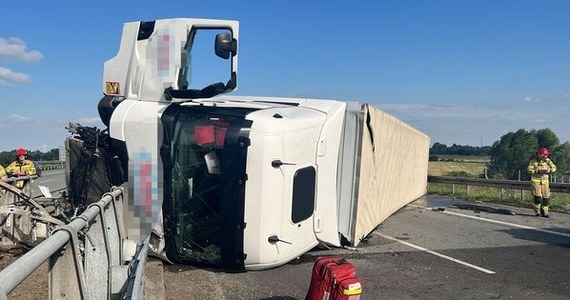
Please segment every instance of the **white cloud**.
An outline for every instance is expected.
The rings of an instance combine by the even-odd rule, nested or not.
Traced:
[[[566,99],[570,99],[570,94],[564,94],[560,96],[562,97],[560,98]]]
[[[100,118],[98,117],[85,117],[77,119],[76,119],[70,122],[73,122],[81,124],[83,126],[98,126],[102,125],[102,122]]]
[[[525,101],[529,103],[538,103],[543,101],[543,98],[539,97],[527,96],[526,98],[525,96]]]
[[[23,83],[30,82],[32,78],[28,75],[23,73],[17,72],[15,72],[7,68],[0,67],[0,85],[4,86],[8,86],[12,83]]]
[[[33,118],[16,114],[10,114],[5,119],[4,118],[5,122],[14,123],[22,123],[29,122],[33,120]]]
[[[378,104],[379,108],[389,113],[402,114],[412,116],[432,118],[474,119],[483,118],[501,118],[509,116],[512,112],[493,109],[489,109],[465,105],[453,105],[431,104]]]
[[[0,58],[5,58],[29,63],[30,62],[35,62],[40,60],[44,57],[42,53],[36,50],[30,50],[24,41],[16,37],[10,37],[9,39],[5,39],[0,37]]]
[[[31,123],[36,121],[34,118],[20,115],[18,114],[11,114],[4,117],[2,122],[0,122],[0,128],[3,129],[8,129],[8,131],[20,131],[24,129],[25,128],[32,127],[34,126],[24,126],[31,124]],[[3,137],[5,136],[5,132],[1,133]]]

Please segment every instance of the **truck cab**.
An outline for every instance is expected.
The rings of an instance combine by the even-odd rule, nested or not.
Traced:
[[[231,271],[267,269],[283,265],[322,243],[332,246],[356,245],[388,215],[425,193],[429,138],[406,124],[364,103],[320,99],[238,96],[227,94],[237,87],[238,21],[181,18],[125,23],[118,54],[104,64],[103,97],[98,104],[99,114],[107,129],[109,144],[107,165],[125,175],[119,180],[128,188],[122,220],[129,240],[140,241],[151,235],[151,252],[168,261],[218,267]],[[380,192],[396,187],[400,181],[412,185],[384,202]],[[392,151],[403,145],[411,150],[393,155]],[[398,174],[393,168],[415,170]],[[388,163],[384,158],[388,152],[394,156]],[[99,176],[117,173],[109,170]]]
[[[154,250],[174,262],[204,264],[235,270],[268,268],[282,264],[309,250],[318,243],[313,227],[317,193],[317,151],[327,113],[318,107],[330,108],[330,104],[304,107],[305,99],[239,97],[222,95],[235,89],[237,81],[238,23],[233,21],[194,19],[169,19],[125,24],[118,54],[104,64],[104,96],[99,105],[100,116],[109,129],[113,153],[117,153],[128,177],[126,183],[130,195],[125,223],[131,238],[136,239],[152,233],[157,241]],[[226,68],[199,68],[214,57],[226,64]],[[338,245],[338,234],[334,228],[333,243]],[[217,78],[210,82],[204,81],[203,77]],[[200,45],[204,41],[212,47]]]
[[[168,256],[177,261],[213,264],[228,268],[266,269],[280,265],[297,257],[315,247],[319,241],[314,228],[318,178],[318,154],[320,150],[325,157],[322,140],[323,126],[330,117],[327,110],[333,109],[324,101],[313,101],[313,107],[304,106],[311,102],[304,99],[280,103],[266,101],[262,98],[229,96],[220,96],[210,99],[170,106],[160,115],[164,133],[160,152],[164,179],[163,210]],[[328,242],[340,245],[336,224],[328,229]],[[333,172],[328,179],[332,188],[335,184],[336,178]],[[335,110],[342,111],[344,105],[338,101]],[[329,223],[336,219],[336,211],[329,216]],[[330,155],[335,157],[339,154],[332,150]],[[327,230],[319,229],[321,234]]]

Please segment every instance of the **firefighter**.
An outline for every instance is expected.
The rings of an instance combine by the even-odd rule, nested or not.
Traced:
[[[28,153],[26,149],[22,148],[18,148],[15,152],[16,159],[6,168],[6,172],[9,176],[13,177],[22,176],[30,176],[36,174],[36,170],[32,161],[28,160],[27,157]],[[28,181],[17,181],[15,185],[17,188],[22,189],[27,182]]]
[[[7,178],[7,174],[4,167],[1,164],[0,167],[0,180],[3,180]],[[5,193],[5,189],[0,188],[0,197],[2,197]]]
[[[548,218],[548,208],[550,195],[549,180],[549,175],[556,172],[556,165],[548,158],[549,154],[549,150],[545,147],[540,147],[537,152],[536,158],[530,161],[528,167],[528,171],[531,175],[532,191],[534,198],[533,209],[535,213],[535,216],[542,216]]]
[[[3,180],[7,178],[7,173],[5,169],[1,164],[0,167],[0,180]]]

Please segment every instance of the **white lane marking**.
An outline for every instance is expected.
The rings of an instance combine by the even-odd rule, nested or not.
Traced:
[[[512,223],[495,220],[483,218],[476,216],[467,215],[459,213],[449,211],[445,210],[444,213],[457,216],[474,219],[488,222],[512,227],[525,229],[532,230],[540,232],[545,233],[562,236],[565,237],[570,238],[570,234],[562,232],[555,231],[544,229],[529,226],[516,224]]]
[[[448,214],[478,220],[507,226],[524,229],[533,230],[538,232],[556,235],[565,237],[570,238],[570,234],[563,232],[561,232],[534,227],[512,223],[501,221],[484,218],[477,216],[468,215],[455,212],[444,210],[441,212]],[[408,206],[428,210],[431,208],[410,204],[406,205]]]
[[[53,179],[49,179],[47,180],[43,180],[40,182],[38,183],[40,184],[52,181],[55,181]]]
[[[386,239],[392,240],[410,247],[426,252],[457,263],[482,272],[489,274],[495,274],[495,272],[466,262],[450,257],[422,247],[403,241],[398,239],[378,232],[374,232],[374,234],[382,237]]]

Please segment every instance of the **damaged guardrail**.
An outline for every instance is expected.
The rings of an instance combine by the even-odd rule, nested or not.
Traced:
[[[121,223],[123,187],[114,187],[111,192],[107,193],[96,203],[91,204],[83,213],[75,218],[68,224],[57,227],[49,237],[0,272],[0,299],[6,299],[7,295],[44,262],[49,259],[49,299],[118,299],[129,289],[129,293],[137,295],[139,286],[144,286],[144,281],[134,281],[136,272],[143,272],[136,268],[146,262],[146,246],[138,245],[138,256],[133,260],[134,253],[127,253],[133,249],[122,249],[129,245],[124,243],[124,230]],[[128,262],[134,263],[129,266]]]
[[[40,176],[38,175],[25,175],[27,176],[22,176],[8,177],[2,180],[0,180],[7,184],[13,184],[19,181],[28,181],[32,182]],[[33,189],[32,184],[26,184],[24,187],[23,191],[28,191],[28,194],[32,195],[31,194]],[[0,205],[6,204],[4,203],[0,203]]]
[[[146,239],[137,249],[137,253],[135,257],[131,263],[131,267],[129,271],[130,276],[126,283],[126,291],[122,298],[126,300],[137,299],[141,300],[144,299],[145,281],[146,273],[145,273],[148,250],[149,248],[150,236],[146,238]]]
[[[62,210],[62,205],[64,196],[60,197],[32,197],[33,183],[33,179],[38,178],[37,174],[30,176],[21,176],[8,178],[0,182],[0,247],[11,246],[22,244],[32,247],[47,237],[49,233],[55,226],[65,224],[60,217]],[[18,181],[27,181],[22,190],[10,184]]]
[[[9,177],[3,180],[4,182],[9,183],[13,183],[17,181],[30,180],[31,180],[35,179],[39,177],[38,175],[33,175],[29,176],[23,176],[13,177]]]

